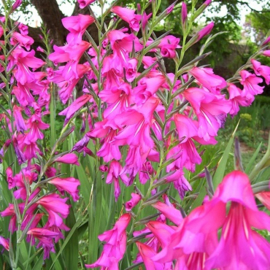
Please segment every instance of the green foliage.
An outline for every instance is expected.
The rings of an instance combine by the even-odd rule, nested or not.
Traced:
[[[265,38],[268,35],[269,29],[270,14],[269,5],[268,8],[264,7],[260,12],[253,11],[248,15],[246,17],[246,30],[249,34],[253,33],[254,34],[256,43],[261,43]]]

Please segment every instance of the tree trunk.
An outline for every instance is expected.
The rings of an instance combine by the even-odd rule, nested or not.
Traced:
[[[53,40],[53,43],[57,45],[62,45],[65,43],[66,39],[65,39],[68,32],[63,26],[61,21],[64,16],[60,9],[56,1],[57,0],[31,0],[31,2],[35,7],[37,10],[39,15],[46,26],[49,31],[50,29],[50,36]]]

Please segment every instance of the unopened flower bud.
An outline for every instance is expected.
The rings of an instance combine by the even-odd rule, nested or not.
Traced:
[[[212,22],[210,23],[198,32],[198,37],[197,41],[201,40],[203,37],[209,34],[210,34],[210,33],[212,30],[214,26],[214,22]]]
[[[182,2],[182,9],[181,18],[182,24],[184,27],[187,17],[187,6],[185,2]]]

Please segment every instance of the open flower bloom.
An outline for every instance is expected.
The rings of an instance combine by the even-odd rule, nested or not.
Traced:
[[[130,28],[135,31],[139,31],[140,27],[140,21],[142,16],[140,15],[136,15],[134,10],[126,8],[124,8],[119,6],[115,6],[110,10],[119,16],[120,18],[128,23],[129,23]]]
[[[206,201],[203,205],[195,209],[188,215],[174,232],[167,231],[167,236],[160,252],[151,259],[154,261],[162,263],[177,260],[177,264],[187,267],[178,269],[202,269],[206,270],[217,269],[223,270],[236,269],[270,269],[270,244],[260,235],[253,228],[261,230],[270,230],[270,217],[265,213],[258,210],[255,201],[251,186],[247,175],[240,171],[233,171],[224,178],[222,183],[218,187],[211,201]],[[231,203],[228,213],[226,213],[226,207],[227,203]],[[218,241],[218,233],[221,227],[222,231],[221,236]],[[162,233],[157,231],[159,237],[165,237]],[[166,243],[166,239],[172,239]]]
[[[49,257],[49,253],[50,251],[55,252],[54,246],[53,239],[58,236],[58,233],[47,229],[41,228],[34,228],[30,230],[26,233],[30,236],[32,236],[31,240],[31,244],[34,245],[35,243],[35,239],[39,240],[39,242],[37,246],[37,248],[42,247],[44,248],[44,259],[46,259]]]
[[[78,187],[80,184],[79,180],[72,177],[64,178],[58,178],[58,177],[48,181],[51,184],[55,185],[60,192],[63,193],[65,191],[71,195],[74,201],[78,201],[79,199],[79,192]]]
[[[78,16],[72,16],[62,19],[62,23],[65,28],[70,32],[67,37],[67,42],[70,44],[77,44],[81,42],[82,41],[82,37],[84,33],[88,26],[94,22],[94,18],[88,15],[79,14]]]
[[[131,214],[123,214],[115,224],[113,229],[105,232],[98,237],[100,241],[105,241],[106,243],[104,246],[103,251],[99,259],[95,263],[88,265],[84,265],[88,268],[100,267],[105,270],[114,270],[118,269],[118,265],[119,261],[123,258],[126,248],[126,242],[127,238],[126,233],[126,229],[131,219]]]

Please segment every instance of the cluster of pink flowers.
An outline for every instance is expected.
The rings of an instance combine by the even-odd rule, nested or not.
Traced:
[[[51,165],[54,163],[66,163],[79,165],[77,156],[73,153],[65,154],[60,154],[53,159],[44,172],[44,164],[38,163],[38,158],[44,156],[46,151],[39,142],[44,139],[43,131],[49,128],[49,125],[43,122],[42,118],[49,113],[50,96],[49,81],[46,79],[47,73],[41,69],[46,63],[35,56],[35,51],[30,48],[35,40],[28,36],[28,27],[20,23],[17,26],[17,30],[12,32],[9,43],[13,48],[7,59],[6,66],[0,66],[0,73],[8,72],[11,74],[10,81],[2,82],[1,87],[8,93],[10,88],[9,99],[11,106],[10,110],[0,114],[0,119],[6,123],[6,131],[10,134],[10,138],[5,142],[0,151],[0,157],[5,157],[12,146],[17,157],[18,164],[23,166],[22,170],[14,173],[12,168],[8,167],[6,171],[8,188],[13,191],[13,195],[16,201],[16,206],[10,203],[7,208],[0,213],[2,217],[10,216],[10,220],[9,229],[12,233],[17,230],[25,231],[27,235],[27,241],[34,245],[37,238],[38,242],[37,247],[44,247],[44,258],[48,258],[50,251],[54,251],[54,243],[64,237],[61,230],[70,230],[64,223],[64,219],[69,215],[69,206],[66,202],[68,198],[62,198],[57,192],[63,195],[66,192],[70,194],[75,202],[79,199],[78,190],[79,180],[71,177],[65,178],[56,177],[59,172]],[[52,193],[42,188],[48,184],[54,185],[55,189]],[[8,240],[1,237],[1,243],[8,251],[9,247]],[[40,175],[44,175],[50,179],[42,184]],[[0,26],[0,38],[3,37],[5,29]],[[39,225],[41,219],[46,222],[44,226]],[[5,55],[0,55],[1,60],[5,61]],[[1,17],[1,21],[4,22],[6,18]],[[22,220],[18,221],[19,215]],[[16,212],[17,207],[20,213]],[[18,0],[16,6],[20,4]],[[20,225],[18,229],[18,222]]]
[[[162,59],[173,59],[176,64],[179,60],[180,39],[172,35],[162,36],[156,40],[147,35],[151,14],[138,14],[133,10],[114,5],[110,11],[127,23],[129,27],[109,30],[101,38],[102,43],[97,45],[93,40],[83,41],[87,28],[96,21],[91,15],[71,16],[62,20],[63,25],[69,32],[64,46],[53,46],[54,52],[48,56],[56,67],[44,68],[46,63],[35,57],[35,50],[30,50],[33,40],[28,34],[27,26],[18,23],[19,32],[13,31],[9,42],[14,48],[8,57],[7,67],[0,66],[0,72],[10,72],[11,82],[3,82],[1,88],[13,87],[10,96],[11,109],[0,115],[0,119],[6,122],[8,131],[11,135],[0,151],[1,156],[5,156],[9,147],[13,146],[19,164],[26,165],[19,173],[10,167],[6,171],[8,185],[18,205],[11,204],[1,212],[1,217],[10,216],[9,231],[26,230],[27,241],[44,249],[44,258],[49,258],[49,252],[54,252],[54,245],[69,228],[63,223],[69,214],[68,197],[63,197],[67,191],[75,202],[79,200],[79,180],[72,177],[60,178],[54,164],[64,163],[79,165],[76,152],[102,158],[105,163],[99,169],[107,174],[105,183],[114,185],[115,201],[121,196],[120,179],[126,187],[132,185],[137,177],[142,184],[149,182],[157,188],[159,175],[155,169],[161,162],[167,174],[162,183],[172,183],[182,199],[192,187],[185,177],[185,170],[194,172],[196,164],[201,164],[202,158],[197,146],[216,144],[216,136],[228,115],[235,116],[241,106],[250,106],[255,96],[263,92],[261,82],[270,83],[270,68],[253,59],[246,65],[254,71],[242,69],[229,84],[224,78],[214,74],[211,68],[198,66],[194,63],[182,69],[178,66],[176,74],[166,72]],[[269,255],[270,245],[253,228],[270,230],[269,216],[257,209],[248,177],[240,171],[235,171],[226,176],[211,199],[205,199],[204,203],[184,218],[163,193],[164,202],[156,202],[152,204],[161,214],[156,221],[150,221],[142,231],[133,232],[135,237],[146,234],[145,243],[137,242],[139,253],[135,262],[144,262],[146,269],[236,269],[236,264],[242,269],[268,269],[270,265]],[[83,126],[90,126],[80,141],[76,142],[70,153],[62,153],[56,156],[53,148],[48,164],[39,163],[40,157],[46,159],[46,151],[38,142],[44,139],[43,131],[50,127],[41,119],[49,113],[50,95],[49,85],[57,84],[59,97],[63,104],[70,104],[58,115],[65,116],[64,126],[68,125],[70,121],[83,107],[88,107],[82,118]],[[98,238],[106,243],[100,257],[95,263],[86,266],[91,268],[116,269],[126,250],[127,238],[126,230],[133,216],[132,210],[144,197],[139,191],[131,194],[131,200],[125,203],[126,214],[121,215],[113,229],[103,233]],[[192,45],[210,33],[214,25],[210,23],[191,39]],[[78,98],[74,99],[74,87],[83,79],[83,89]],[[95,154],[87,147],[90,140],[100,143],[100,148]],[[182,26],[187,24],[187,8],[184,2],[182,8]],[[81,9],[91,4],[93,0],[79,1]],[[0,244],[9,249],[8,241],[0,236]],[[53,185],[56,189],[50,193],[46,188],[47,183]],[[270,56],[269,50],[263,50],[261,54]],[[5,31],[0,25],[0,39]],[[141,30],[143,38],[138,38],[137,33]],[[22,219],[18,222],[17,208]],[[166,10],[167,14],[173,10],[172,6]],[[166,225],[167,219],[175,225]],[[225,208],[231,203],[228,214]],[[204,8],[212,1],[203,3]],[[150,194],[156,194],[157,190],[153,189]],[[43,174],[47,179],[41,181]],[[40,225],[41,218],[45,226]],[[0,55],[2,61],[6,58]],[[127,151],[124,155],[122,149]]]
[[[203,205],[198,207],[191,212],[187,217],[183,218],[179,210],[175,209],[173,205],[167,200],[165,203],[159,202],[153,205],[165,217],[175,225],[168,225],[163,221],[150,221],[146,226],[147,231],[152,233],[146,236],[151,239],[145,243],[137,242],[141,257],[138,261],[143,260],[147,270],[154,269],[192,269],[205,270],[218,269],[222,270],[237,269],[269,269],[270,265],[270,259],[268,255],[270,251],[270,246],[269,242],[253,229],[266,230],[270,231],[270,217],[265,213],[258,210],[250,183],[247,175],[240,171],[234,171],[226,176],[216,190],[212,199],[205,199]]]
[[[184,176],[183,169],[194,171],[195,165],[201,163],[201,157],[197,151],[196,144],[215,144],[218,131],[222,126],[228,114],[235,116],[239,110],[239,106],[249,106],[253,101],[255,95],[262,93],[263,89],[259,84],[263,81],[259,76],[263,76],[269,84],[269,67],[263,66],[256,59],[251,60],[255,75],[246,70],[241,70],[237,79],[232,83],[228,83],[221,77],[214,74],[211,68],[193,66],[186,72],[178,78],[172,73],[165,73],[160,68],[160,62],[162,58],[177,58],[177,51],[180,47],[180,39],[168,34],[157,42],[149,38],[145,43],[135,35],[139,28],[140,23],[147,27],[146,16],[149,20],[150,14],[137,15],[135,11],[125,8],[114,6],[111,11],[128,23],[131,33],[128,28],[109,31],[103,38],[103,43],[99,48],[95,45],[81,39],[86,29],[95,20],[89,15],[80,15],[63,19],[63,26],[70,31],[67,37],[67,45],[60,47],[54,46],[54,51],[49,58],[55,63],[66,63],[50,73],[50,80],[59,86],[59,96],[64,104],[71,98],[73,88],[80,78],[85,77],[83,95],[78,98],[66,109],[59,114],[66,116],[65,123],[88,102],[91,114],[88,118],[90,129],[72,150],[92,154],[87,147],[89,140],[101,139],[101,148],[96,154],[109,164],[107,183],[114,183],[116,201],[120,193],[119,178],[127,186],[132,184],[136,175],[139,175],[139,180],[144,184],[154,174],[153,163],[160,162],[160,154],[153,137],[159,141],[163,141],[167,160],[173,160],[166,168],[168,173],[175,172],[167,178],[167,182],[173,182],[181,197],[192,188]],[[212,23],[195,35],[195,43],[212,30]],[[122,160],[121,150],[123,146],[129,146],[126,159]],[[79,65],[80,58],[86,53],[89,61]],[[177,128],[170,136],[170,127],[173,123]],[[195,82],[181,90],[182,86],[192,80]],[[225,88],[230,95],[227,99]],[[97,104],[97,98],[101,101],[101,105]],[[148,50],[149,54],[145,55],[144,50]],[[242,84],[242,90],[236,85]],[[169,93],[173,98],[167,99]],[[171,148],[172,142],[177,145]],[[182,108],[180,113],[176,108]]]

